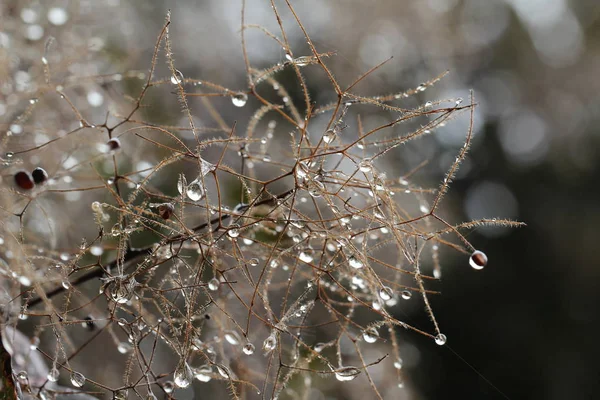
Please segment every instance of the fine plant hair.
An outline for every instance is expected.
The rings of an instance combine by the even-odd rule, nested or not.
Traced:
[[[247,87],[235,88],[181,74],[177,64],[186,54],[174,54],[170,12],[157,37],[148,70],[81,75],[66,67],[85,51],[50,39],[31,59],[35,89],[1,93],[9,108],[0,120],[2,156],[0,239],[3,398],[190,398],[190,387],[211,384],[212,398],[308,399],[313,387],[318,389],[324,380],[367,387],[372,398],[383,398],[382,389],[403,390],[400,335],[425,335],[433,345],[447,342],[430,303],[430,297],[440,295],[434,283],[442,276],[440,252],[460,252],[481,268],[488,260],[467,239],[464,233],[481,226],[521,226],[513,221],[496,218],[454,223],[442,214],[443,200],[471,145],[476,99],[446,99],[403,107],[403,101],[419,97],[448,73],[444,72],[403,92],[364,97],[355,88],[387,63],[378,64],[351,82],[340,82],[327,62],[336,55],[315,45],[290,0],[270,4],[279,32],[246,22],[242,3],[240,37]],[[464,142],[437,188],[420,187],[418,178],[428,160],[405,171],[394,170],[385,159],[400,154],[407,143],[440,129],[462,114],[469,119]],[[285,59],[267,67],[255,66],[247,52],[246,39],[250,31],[282,47]],[[307,44],[308,52],[298,54],[289,42],[281,13],[291,13]],[[402,303],[420,301],[431,323],[418,327],[400,318]],[[184,124],[165,123],[157,116],[165,101],[178,103]],[[105,118],[92,114],[85,92],[93,84],[105,101]],[[380,126],[366,128],[362,121],[372,111],[385,110],[396,117]],[[320,76],[319,97],[332,100],[320,105],[308,78]],[[201,125],[196,117],[200,110],[206,117]],[[231,119],[231,111],[240,110],[240,118]],[[374,375],[373,367],[385,366]]]

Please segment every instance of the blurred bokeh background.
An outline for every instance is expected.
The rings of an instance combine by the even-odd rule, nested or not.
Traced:
[[[600,203],[600,3],[596,0],[309,0],[292,2],[319,52],[337,52],[326,61],[340,82],[347,84],[373,66],[393,56],[390,61],[358,85],[355,92],[367,95],[398,92],[416,86],[446,70],[451,72],[434,87],[398,105],[410,106],[442,98],[466,97],[473,88],[477,104],[474,142],[469,156],[444,203],[444,214],[453,222],[490,216],[524,221],[528,226],[519,230],[479,229],[469,234],[469,240],[490,257],[488,267],[478,273],[469,268],[465,257],[450,252],[442,254],[443,278],[439,286],[442,295],[432,299],[435,312],[449,345],[436,347],[431,340],[409,333],[403,340],[407,399],[461,399],[588,399],[600,395],[597,334],[600,330],[600,256],[597,250]],[[172,9],[171,35],[178,69],[186,76],[204,79],[241,89],[246,86],[240,40],[241,2],[237,0],[191,1],[111,0],[97,10],[91,0],[81,1],[76,9],[98,13],[86,34],[112,58],[103,65],[87,65],[89,75],[146,68],[167,9]],[[388,166],[391,176],[417,160],[430,160],[427,166],[416,178],[422,186],[436,187],[464,141],[468,119],[463,118],[410,145],[410,150],[399,153],[398,164]],[[248,53],[254,65],[265,67],[286,59],[283,49],[255,29],[248,31]],[[247,20],[280,34],[268,1],[247,1]],[[295,57],[309,54],[306,42],[284,3],[277,1]],[[394,116],[383,109],[364,117],[366,125],[382,124]],[[402,315],[416,325],[427,326],[427,315],[419,308]],[[327,78],[315,68],[310,84],[316,87]],[[27,29],[30,41],[44,43],[38,29]],[[26,14],[22,18],[32,26],[40,26]],[[178,105],[173,101],[171,112],[177,116]],[[6,112],[6,104],[0,107],[0,116]]]

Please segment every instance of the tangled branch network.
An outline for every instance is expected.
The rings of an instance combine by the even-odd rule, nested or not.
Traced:
[[[473,268],[482,269],[488,258],[470,244],[462,232],[483,225],[519,226],[516,222],[494,218],[454,224],[439,215],[441,203],[471,144],[475,98],[431,101],[407,109],[399,105],[407,98],[416,98],[443,78],[445,73],[403,92],[376,96],[356,95],[355,87],[384,65],[378,65],[345,86],[327,65],[335,53],[319,52],[289,1],[285,1],[285,12],[291,14],[308,45],[306,54],[294,55],[278,7],[271,3],[279,33],[246,22],[242,11],[241,39],[247,86],[238,90],[186,76],[178,70],[172,45],[170,13],[158,36],[148,70],[84,75],[85,68],[69,68],[86,53],[92,61],[102,57],[89,53],[89,42],[59,30],[41,49],[19,29],[0,34],[0,73],[9,68],[8,84],[2,87],[2,166],[0,242],[3,398],[191,398],[209,384],[213,398],[304,398],[332,386],[364,385],[374,398],[383,398],[382,390],[403,390],[400,335],[421,334],[442,346],[447,342],[428,300],[439,293],[430,286],[441,277],[440,250],[463,252]],[[438,188],[423,188],[415,181],[425,162],[401,172],[388,166],[404,145],[443,127],[461,113],[471,120],[462,146]],[[285,51],[281,61],[267,68],[254,67],[246,50],[246,36],[255,32]],[[432,324],[420,328],[399,316],[405,302],[421,302]],[[396,116],[385,124],[367,128],[360,118],[375,108]],[[166,102],[177,102],[185,122],[175,125],[159,115]],[[75,9],[47,9],[49,22],[60,27]],[[326,83],[315,94],[307,77],[320,73]],[[23,74],[27,74],[27,85],[19,84]],[[319,105],[315,98],[332,100]]]

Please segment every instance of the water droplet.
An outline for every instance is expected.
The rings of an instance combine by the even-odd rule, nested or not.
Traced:
[[[393,365],[395,369],[402,369],[403,364],[403,360],[400,358],[399,358],[394,361]]]
[[[224,332],[224,337],[226,341],[232,345],[238,345],[240,342],[240,338],[237,332],[231,330]]]
[[[71,285],[69,281],[67,280],[63,280],[61,284],[63,288],[67,290],[71,288]]]
[[[239,229],[239,225],[235,224],[231,224],[233,225],[230,225],[228,231],[227,230],[227,235],[232,238],[236,238],[239,237],[240,233]]]
[[[215,291],[219,289],[220,284],[219,280],[215,277],[213,277],[208,283],[208,289],[212,291]]]
[[[204,365],[199,367],[194,370],[194,377],[200,381],[203,382],[209,382],[212,378],[211,373],[212,375],[212,369],[210,365],[206,364]]]
[[[132,346],[129,343],[125,342],[120,342],[117,346],[117,348],[118,352],[122,354],[126,354],[130,352],[132,350]]]
[[[323,141],[328,144],[332,142],[335,139],[336,135],[334,131],[335,130],[330,129],[328,130],[327,130],[323,136]]]
[[[263,343],[263,350],[267,353],[271,352],[272,351],[276,348],[277,344],[277,339],[274,333],[271,333],[265,340]]]
[[[196,179],[187,186],[186,190],[186,194],[189,199],[193,201],[198,201],[204,197],[205,193],[205,191],[201,180],[197,179]]]
[[[163,390],[168,394],[172,393],[175,387],[174,388],[174,384],[172,381],[168,381],[163,384]]]
[[[293,60],[294,64],[295,64],[300,67],[305,66],[309,64],[311,60],[311,57],[309,56],[302,56]]]
[[[55,367],[54,367],[48,372],[47,377],[47,379],[51,382],[57,382],[59,378],[60,374],[59,370]]]
[[[174,382],[177,387],[181,388],[185,388],[189,386],[194,378],[194,374],[187,362],[183,361],[178,366],[174,374]]]
[[[248,263],[251,266],[256,266],[260,263],[259,262],[258,258],[253,258],[249,260]]]
[[[299,253],[299,259],[305,263],[311,263],[313,260],[313,250],[311,249],[305,249]]]
[[[231,97],[231,100],[234,106],[239,107],[244,107],[247,102],[248,98],[247,94],[241,92],[236,94]]]
[[[447,339],[445,335],[440,333],[435,338],[435,343],[440,346],[445,344],[447,340]]]
[[[182,73],[178,70],[175,70],[175,74],[171,76],[170,80],[173,85],[177,85],[182,83],[184,78]]]
[[[351,267],[355,269],[359,269],[364,267],[363,263],[355,256],[353,255],[348,258],[348,262]]]
[[[393,296],[393,291],[390,287],[386,286],[383,286],[379,291],[379,296],[382,300],[386,301],[391,299]]]
[[[351,367],[341,367],[335,371],[335,376],[338,381],[350,381],[356,378],[361,372],[358,368],[349,366]]]
[[[243,346],[243,353],[247,355],[252,355],[255,351],[255,347],[252,343],[248,342]]]
[[[116,279],[111,285],[109,289],[109,292],[112,299],[114,302],[121,304],[127,303],[131,298],[133,294],[132,291],[133,285],[130,283],[124,282],[120,279]]]
[[[372,327],[370,327],[363,331],[363,337],[364,341],[368,343],[372,343],[376,342],[379,337],[379,334],[376,328]]]
[[[48,65],[48,61],[46,57],[44,56],[41,57],[41,61],[44,65]]]
[[[472,254],[469,260],[469,262],[470,266],[474,269],[479,270],[483,269],[487,264],[488,260],[486,254],[478,250],[477,250],[472,253]]]
[[[86,379],[84,375],[78,372],[72,372],[70,376],[70,380],[72,385],[75,387],[82,387],[85,383]]]
[[[361,172],[366,173],[370,172],[372,169],[372,165],[370,160],[362,160],[358,165]]]

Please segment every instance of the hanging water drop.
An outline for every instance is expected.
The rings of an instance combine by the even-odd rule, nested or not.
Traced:
[[[351,267],[355,269],[360,269],[364,266],[361,260],[360,260],[355,256],[353,255],[348,258],[348,262]]]
[[[238,107],[242,107],[245,106],[246,102],[247,102],[248,98],[247,94],[243,93],[239,92],[241,93],[237,93],[231,97],[231,100],[234,106]]]
[[[252,343],[248,342],[243,346],[243,353],[247,355],[252,355],[255,351],[255,347]]]
[[[186,194],[189,199],[193,201],[198,201],[204,197],[205,193],[205,192],[202,181],[200,179],[196,179],[189,184],[186,189]]]
[[[300,252],[299,257],[300,260],[305,263],[311,263],[313,260],[313,250],[311,249],[304,249],[304,250]]]
[[[82,387],[85,383],[86,379],[84,375],[78,372],[72,372],[70,376],[70,380],[72,385],[77,388]]]
[[[168,394],[172,393],[174,389],[174,384],[172,381],[168,381],[163,384],[163,390]]]
[[[212,378],[211,373],[212,375],[212,369],[210,365],[206,364],[204,365],[199,367],[194,370],[194,377],[200,381],[203,382],[209,382]]]
[[[267,353],[271,352],[272,351],[276,348],[277,343],[277,339],[274,333],[271,333],[265,340],[263,343],[263,350]]]
[[[294,64],[295,64],[300,67],[301,67],[305,66],[309,64],[311,60],[311,57],[309,56],[302,56],[293,60]]]
[[[173,85],[177,85],[182,83],[184,78],[183,79],[183,75],[180,70],[175,70],[175,73],[171,76],[170,80]]]
[[[479,270],[483,269],[487,264],[488,260],[486,254],[478,250],[477,250],[472,253],[472,254],[469,260],[469,262],[470,266],[474,269]]]
[[[379,296],[382,300],[386,301],[390,300],[393,296],[393,291],[390,287],[386,286],[383,286],[379,291]]]
[[[435,343],[440,346],[445,344],[447,340],[447,339],[445,335],[440,333],[435,338]]]
[[[336,135],[334,130],[330,129],[328,130],[327,130],[323,136],[323,141],[328,144],[332,142],[335,139]]]
[[[220,284],[219,280],[215,277],[213,277],[208,283],[208,289],[212,291],[214,291],[218,290]]]
[[[358,368],[349,366],[351,367],[341,367],[335,371],[335,376],[338,381],[350,381],[356,378],[361,372]]]
[[[47,379],[51,382],[57,382],[59,378],[60,374],[59,370],[55,367],[54,367],[48,372],[47,377]]]
[[[409,290],[404,290],[403,292],[402,290],[401,297],[405,300],[409,300],[412,296],[412,292],[408,291]]]
[[[395,360],[393,364],[394,368],[400,370],[398,369],[402,369],[403,364],[403,360],[400,358],[399,358]]]
[[[379,334],[376,328],[372,327],[370,327],[363,331],[363,338],[366,343],[372,343],[376,342],[379,337]]]
[[[236,238],[239,237],[240,233],[239,229],[239,225],[235,224],[231,224],[233,225],[230,225],[228,231],[227,230],[227,235],[232,238]]]
[[[180,388],[184,388],[188,387],[191,383],[194,376],[193,372],[187,362],[183,361],[178,366],[174,374],[174,382],[176,386]]]
[[[367,159],[360,162],[359,165],[358,165],[361,172],[366,173],[370,172],[372,170],[372,166],[371,161]]]

